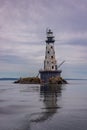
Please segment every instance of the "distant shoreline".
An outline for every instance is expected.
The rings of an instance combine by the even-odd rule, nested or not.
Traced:
[[[87,79],[71,79],[65,78],[65,80],[87,80]]]
[[[0,78],[0,80],[18,80],[18,78]]]

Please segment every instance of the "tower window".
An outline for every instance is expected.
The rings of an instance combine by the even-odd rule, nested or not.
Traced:
[[[53,46],[51,46],[51,49],[53,49]]]
[[[50,57],[53,59],[53,56]]]
[[[54,69],[54,66],[52,66],[52,69]]]
[[[49,50],[48,53],[49,55]]]

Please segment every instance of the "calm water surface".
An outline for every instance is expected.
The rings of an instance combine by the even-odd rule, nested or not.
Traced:
[[[13,84],[12,81],[0,81],[0,130],[87,130],[87,81],[85,80],[68,80],[69,84],[68,85],[60,86],[46,86],[42,87],[39,85],[29,85],[17,84]]]

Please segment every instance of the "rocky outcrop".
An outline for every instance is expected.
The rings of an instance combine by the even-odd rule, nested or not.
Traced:
[[[29,77],[25,78],[21,78],[18,80],[13,83],[27,84],[41,84],[42,83],[40,78],[36,77]],[[67,84],[67,81],[65,80],[61,77],[53,77],[48,80],[48,84]]]
[[[26,78],[21,78],[18,80],[13,83],[27,84],[40,84],[40,78],[36,77],[28,77]]]
[[[65,80],[61,77],[54,77],[50,78],[48,82],[51,84],[67,84],[67,81]]]

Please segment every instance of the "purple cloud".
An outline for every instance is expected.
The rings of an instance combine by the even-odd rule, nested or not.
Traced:
[[[75,61],[79,61],[75,63],[77,64],[80,62],[80,58],[84,59],[83,63],[86,64],[84,61],[86,60],[87,56],[86,51],[87,51],[85,47],[87,44],[87,1],[85,0],[56,0],[52,1],[46,0],[0,0],[0,59],[1,57],[0,64],[1,67],[3,63],[3,66],[8,72],[8,78],[9,76],[9,71],[8,71],[7,66],[9,67],[7,58],[12,66],[9,69],[13,67],[14,69],[14,67],[13,63],[16,64],[14,72],[17,68],[20,61],[21,65],[21,71],[28,66],[32,70],[31,75],[38,69],[42,66],[44,58],[45,48],[45,38],[46,40],[45,32],[47,27],[51,27],[54,32],[55,37],[57,41],[56,42],[55,47],[56,45],[56,50],[60,50],[60,55],[57,51],[57,57],[61,57],[60,60],[63,59],[70,60],[71,56]],[[31,63],[38,67],[33,71],[30,66],[31,64],[29,63]],[[75,52],[72,52],[76,54],[75,55],[71,54],[72,50],[72,46],[76,48]],[[24,65],[22,67],[22,63],[24,64],[24,62],[28,62]],[[74,68],[69,66],[67,69],[67,72],[69,67],[72,69]],[[72,59],[70,63],[74,64]],[[82,47],[82,50],[78,49]],[[69,75],[72,75],[72,71],[71,74]],[[83,54],[84,51],[84,56]],[[11,70],[13,73],[12,69]],[[0,77],[2,76],[1,74]]]

